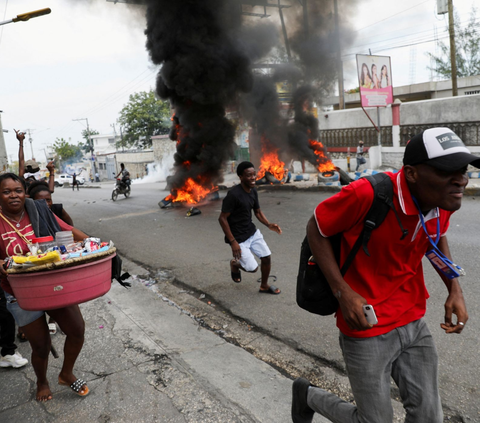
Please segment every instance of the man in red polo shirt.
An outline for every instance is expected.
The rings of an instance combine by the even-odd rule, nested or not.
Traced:
[[[342,232],[340,263],[344,261],[363,228],[365,217],[373,201],[373,188],[367,180],[360,180],[345,187],[337,194],[318,205],[307,229],[309,243],[313,254],[338,299],[337,326],[340,331],[340,343],[356,405],[349,403],[301,378],[293,383],[292,420],[296,423],[310,423],[316,411],[334,422],[342,423],[353,422],[386,423],[392,422],[393,416],[390,394],[390,377],[397,383],[406,411],[408,422],[443,423],[443,414],[438,388],[437,366],[438,358],[433,339],[423,318],[428,294],[423,277],[422,258],[426,254],[445,271],[437,270],[449,291],[445,306],[445,322],[441,325],[446,333],[462,333],[468,318],[461,288],[455,274],[464,271],[452,263],[446,236],[451,214],[460,208],[464,189],[468,182],[466,171],[469,164],[480,167],[480,158],[471,154],[457,135],[447,128],[431,128],[412,138],[406,146],[402,169],[396,174],[389,173],[394,189],[394,206],[408,235],[402,239],[402,232],[393,211],[389,212],[384,222],[373,232],[368,245],[370,256],[360,249],[346,274],[342,277],[328,237]],[[373,307],[378,323],[369,325],[363,310],[364,304]],[[453,271],[443,263],[448,262]]]

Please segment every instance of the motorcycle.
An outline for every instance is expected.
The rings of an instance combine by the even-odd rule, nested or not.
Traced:
[[[123,194],[127,198],[129,197],[131,192],[131,187],[130,189],[131,182],[129,178],[126,182],[122,181],[122,178],[116,178],[116,182],[114,188],[112,192],[112,200],[115,201],[117,200],[118,196]]]

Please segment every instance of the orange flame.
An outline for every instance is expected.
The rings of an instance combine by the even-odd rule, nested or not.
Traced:
[[[196,181],[192,178],[188,178],[185,183],[183,187],[177,190],[175,194],[171,194],[164,199],[168,201],[179,202],[185,202],[189,204],[196,204],[203,200],[208,194],[219,189],[210,183],[205,186],[206,181],[200,176],[198,181]]]
[[[259,169],[257,173],[257,180],[258,180],[264,177],[266,172],[268,172],[274,176],[277,180],[282,181],[285,173],[285,163],[281,161],[278,157],[278,148],[274,147],[271,143],[266,137],[262,136],[261,142],[262,144],[262,156],[260,160],[260,165]]]
[[[203,200],[209,193],[218,190],[218,187],[216,187],[210,182],[208,178],[200,175],[200,176],[193,178],[188,178],[182,188],[172,190],[171,193],[163,200],[174,202],[185,202],[189,204],[196,204]],[[177,146],[189,133],[178,123],[175,126],[177,141]],[[185,169],[190,170],[192,163],[186,159],[181,165]],[[174,114],[170,120],[174,121]],[[202,127],[202,123],[198,123],[199,127]]]
[[[318,141],[309,139],[309,144],[317,158],[317,168],[319,172],[327,172],[335,170],[335,166],[331,160],[325,155],[324,151],[324,147],[322,143]]]

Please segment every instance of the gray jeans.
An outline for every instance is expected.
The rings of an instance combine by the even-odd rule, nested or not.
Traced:
[[[406,414],[406,423],[443,423],[443,413],[438,388],[438,379],[437,374],[438,356],[431,334],[424,320],[420,319],[405,326],[397,328],[386,334],[370,338],[353,338],[340,334],[340,342],[349,379],[357,406],[343,400],[331,393],[316,387],[309,387],[307,401],[310,408],[336,423],[360,422],[365,423],[388,423],[393,421],[393,411],[390,394],[390,378],[391,376],[399,388]]]

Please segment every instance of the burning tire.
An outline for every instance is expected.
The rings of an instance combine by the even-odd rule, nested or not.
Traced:
[[[327,172],[319,173],[317,178],[318,180],[318,182],[335,182],[339,180],[339,175],[337,172],[333,171],[329,171]]]
[[[340,168],[336,167],[335,170],[339,173],[340,181],[341,185],[347,185],[353,181],[347,173]]]
[[[279,180],[273,175],[269,172],[265,172],[265,177],[268,182],[274,184],[279,184],[282,182]]]
[[[111,197],[113,201],[116,201],[118,197],[118,192],[115,188],[115,190],[113,190],[112,195],[112,197]]]

